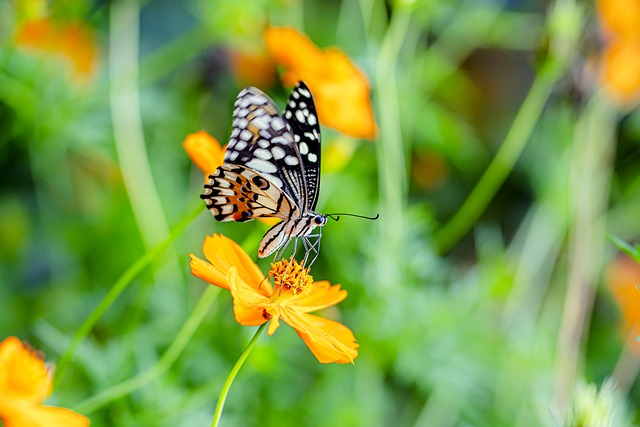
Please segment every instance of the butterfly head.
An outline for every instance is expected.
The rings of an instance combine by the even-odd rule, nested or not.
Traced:
[[[327,215],[315,214],[313,221],[316,226],[321,226],[325,225],[327,221]]]

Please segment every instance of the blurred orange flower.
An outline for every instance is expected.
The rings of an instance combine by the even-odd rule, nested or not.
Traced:
[[[84,416],[65,408],[45,406],[41,405],[42,401],[50,394],[52,383],[52,376],[39,354],[25,345],[18,338],[10,336],[0,343],[0,420],[5,427],[65,427],[88,426],[91,422]]]
[[[233,299],[235,319],[243,326],[257,326],[269,321],[268,334],[272,335],[278,328],[281,320],[293,327],[315,356],[322,363],[352,363],[358,354],[355,338],[351,330],[338,322],[310,314],[312,312],[334,306],[346,298],[347,292],[338,285],[332,285],[327,281],[314,282],[308,270],[294,260],[290,263],[286,260],[282,260],[272,265],[269,275],[273,280],[273,285],[246,253],[235,242],[222,235],[215,234],[207,237],[203,245],[203,252],[208,262],[190,254],[192,274],[214,285],[230,290]]]
[[[202,130],[188,135],[183,142],[183,147],[192,161],[204,174],[205,184],[209,179],[209,175],[213,174],[217,168],[223,164],[224,160],[225,151],[217,140],[205,131]]]
[[[614,258],[608,268],[606,275],[606,280],[609,288],[619,308],[623,318],[622,327],[622,333],[629,347],[635,354],[640,356],[640,343],[636,340],[640,333],[640,265],[626,255],[621,254]]]
[[[80,23],[69,23],[62,25],[57,25],[49,19],[44,18],[25,21],[19,26],[15,35],[15,43],[19,46],[39,51],[57,54],[71,62],[74,76],[81,81],[86,81],[94,75],[97,65],[97,49],[92,32]]]
[[[601,59],[601,82],[614,102],[623,107],[633,104],[640,99],[640,0],[600,0],[597,5],[600,18],[607,40]]]
[[[640,38],[640,1],[636,0],[599,0],[597,5],[601,23],[605,30],[614,35],[625,38]]]
[[[376,134],[376,126],[371,103],[369,82],[363,72],[357,68],[345,54],[336,48],[319,49],[308,37],[289,27],[268,27],[264,34],[267,49],[278,64],[286,68],[282,80],[288,85],[293,85],[300,80],[304,80],[313,93],[319,119],[325,125],[334,128],[347,135],[359,138],[373,139]]]
[[[273,86],[276,80],[276,68],[275,64],[269,55],[265,51],[258,52],[254,52],[238,50],[231,50],[229,53],[229,58],[235,79],[240,86],[254,86],[264,88]]]

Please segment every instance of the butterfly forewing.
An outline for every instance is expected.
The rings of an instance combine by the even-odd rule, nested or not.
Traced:
[[[320,181],[321,135],[314,101],[310,91],[304,82],[300,81],[291,93],[284,114],[285,118],[292,130],[295,143],[302,162],[307,195],[307,209],[314,210],[317,203]]]
[[[277,108],[268,96],[258,89],[253,87],[247,87],[239,94],[234,105],[232,132],[225,156],[225,164],[243,165],[259,173],[285,192],[301,207],[306,207],[306,193],[300,190],[304,188],[304,179],[300,168],[301,160],[294,142],[294,137],[288,124],[278,113]]]

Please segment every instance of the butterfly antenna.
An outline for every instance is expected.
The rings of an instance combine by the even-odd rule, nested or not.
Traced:
[[[375,214],[377,215],[371,217],[367,216],[349,213],[333,213],[324,215],[336,221],[340,220],[340,216],[349,216],[370,220],[376,220],[379,218],[379,214]]]

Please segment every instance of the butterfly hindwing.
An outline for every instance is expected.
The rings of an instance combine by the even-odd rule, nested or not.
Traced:
[[[286,120],[293,131],[294,141],[302,162],[307,194],[307,209],[314,210],[317,203],[320,180],[321,136],[315,105],[312,95],[305,83],[300,81],[293,90],[289,98],[284,114]]]
[[[220,221],[233,221],[244,222],[259,217],[273,217],[285,219],[298,214],[298,208],[285,193],[271,183],[262,175],[241,165],[229,165],[225,164],[217,169],[205,186],[205,191],[202,197],[216,219]]]

